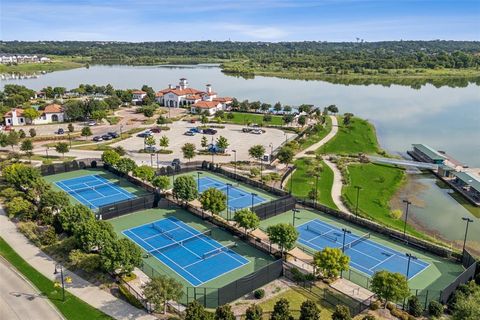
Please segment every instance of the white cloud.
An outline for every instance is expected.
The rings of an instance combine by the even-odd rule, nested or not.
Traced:
[[[222,27],[227,30],[232,31],[251,38],[259,40],[279,40],[289,35],[289,32],[278,27],[272,26],[251,25],[235,24],[227,24]],[[231,37],[234,38],[234,36]]]

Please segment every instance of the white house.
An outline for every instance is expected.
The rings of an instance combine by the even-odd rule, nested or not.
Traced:
[[[46,106],[44,110],[39,110],[40,114],[38,118],[31,120],[24,117],[24,109],[19,108],[15,108],[11,110],[4,115],[4,121],[7,126],[20,126],[28,124],[46,124],[58,122],[64,122],[66,118],[64,112],[63,107],[57,104],[51,104]]]
[[[214,115],[216,111],[223,110],[223,105],[221,102],[213,101],[200,101],[195,103],[190,106],[190,112],[193,114],[199,114],[205,112],[203,111],[207,111],[209,115]]]
[[[132,102],[142,102],[144,98],[147,94],[145,91],[139,90],[137,90],[132,92]]]

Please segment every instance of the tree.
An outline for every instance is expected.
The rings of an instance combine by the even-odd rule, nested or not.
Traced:
[[[69,123],[67,127],[68,131],[71,133],[73,133],[75,129],[73,124],[71,123]]]
[[[385,307],[388,301],[399,301],[404,299],[409,296],[410,293],[408,285],[408,281],[404,275],[399,273],[394,273],[386,271],[379,271],[374,274],[371,283],[371,291],[375,293],[381,299],[385,299]]]
[[[289,302],[286,298],[281,298],[275,303],[272,314],[271,315],[270,320],[292,320],[294,319],[292,315],[290,313],[290,309]]]
[[[31,107],[30,107],[23,110],[23,117],[29,120],[30,123],[35,119],[39,117],[40,116],[40,112],[37,110]]]
[[[344,305],[336,305],[335,309],[332,315],[332,320],[351,320],[351,316],[350,311],[348,307]]]
[[[26,138],[26,134],[24,130],[22,129],[21,128],[18,132],[19,138],[22,139]]]
[[[112,241],[107,241],[100,252],[102,270],[111,273],[117,273],[121,275],[129,273],[133,271],[135,267],[141,266],[142,262],[142,252],[139,247],[127,238],[115,239],[112,236]]]
[[[245,320],[262,320],[263,318],[263,311],[261,307],[255,304],[252,304],[246,309]]]
[[[28,193],[30,190],[41,186],[42,183],[39,181],[42,181],[40,173],[38,169],[19,163],[14,163],[2,169],[2,174],[5,180],[9,185],[14,186],[18,190],[24,193]]]
[[[319,320],[320,318],[320,311],[316,303],[310,300],[306,300],[301,304],[300,311],[300,315],[299,320]]]
[[[343,124],[345,125],[349,125],[353,116],[355,116],[351,113],[345,113],[343,119]]]
[[[272,120],[272,115],[270,114],[265,114],[263,117],[263,121],[266,122],[271,122]]]
[[[133,176],[140,178],[143,181],[151,181],[155,176],[155,170],[151,167],[147,165],[142,165],[133,169]]]
[[[129,158],[121,158],[116,164],[114,167],[121,172],[125,174],[129,174],[128,173],[133,171],[137,166],[134,160],[133,160]]]
[[[181,176],[176,178],[173,184],[173,195],[178,198],[187,202],[191,201],[197,198],[198,194],[197,185],[194,177],[190,176]]]
[[[34,209],[33,204],[29,201],[21,197],[15,197],[5,204],[5,207],[9,217],[19,217],[21,218],[26,215],[31,216]]]
[[[119,154],[116,151],[112,150],[105,150],[102,154],[101,158],[103,162],[109,165],[114,166],[116,165],[121,158]]]
[[[226,195],[221,191],[215,188],[209,188],[202,193],[199,200],[202,205],[202,209],[210,212],[215,215],[221,212],[226,209]]]
[[[153,178],[152,183],[153,186],[159,189],[160,192],[162,192],[170,187],[170,178],[167,176],[157,176]]]
[[[182,147],[181,149],[183,154],[183,157],[189,161],[195,157],[195,150],[196,148],[194,144],[190,143],[185,143]]]
[[[283,111],[287,113],[290,113],[292,111],[292,107],[288,105],[286,105],[283,107]]]
[[[78,204],[79,205],[69,205],[64,207],[60,210],[59,214],[55,216],[62,230],[68,234],[73,235],[75,228],[79,225],[83,223],[88,220],[96,220],[91,210],[86,207],[82,205]]]
[[[289,146],[284,146],[278,151],[277,158],[278,158],[280,163],[284,164],[287,166],[292,162],[295,154],[291,147],[287,147]]]
[[[156,143],[155,138],[153,136],[149,136],[145,138],[144,143],[146,145],[150,147],[154,146]]]
[[[169,138],[166,136],[164,135],[160,138],[159,143],[160,147],[164,148],[162,149],[165,150],[169,145]]]
[[[208,144],[208,140],[206,136],[203,136],[201,140],[201,147],[205,149],[207,148]]]
[[[329,105],[327,108],[328,111],[335,114],[339,112],[339,110],[337,106],[335,105]]]
[[[265,154],[265,147],[261,145],[253,145],[248,151],[249,155],[253,158],[257,160],[258,160],[262,159],[264,154]]]
[[[307,121],[307,119],[305,115],[300,115],[302,116],[299,116],[297,121],[299,125],[303,127],[306,123]]]
[[[262,103],[260,107],[261,111],[265,113],[271,108],[271,105],[267,103]]]
[[[29,162],[31,159],[31,158],[33,147],[33,143],[31,139],[26,139],[22,141],[20,148],[21,151],[25,152],[25,153],[29,158]]]
[[[259,217],[253,212],[249,209],[248,208],[244,208],[244,209],[237,210],[234,215],[234,221],[238,223],[239,226],[245,229],[245,234],[247,234],[247,230],[249,230],[258,228],[260,221]]]
[[[220,149],[223,154],[227,148],[228,148],[229,144],[228,140],[225,137],[221,136],[217,139],[216,146]]]
[[[277,113],[281,111],[282,110],[282,106],[280,102],[276,102],[278,103],[275,103],[274,108],[273,106],[274,109]]]
[[[14,149],[14,146],[18,145],[20,138],[19,134],[15,131],[11,131],[6,135],[5,140],[5,145],[11,146],[13,152]]]
[[[285,124],[288,124],[292,122],[294,118],[294,115],[292,114],[286,114],[284,115],[283,115],[282,119]]]
[[[220,306],[219,305],[216,309],[214,319],[217,320],[235,320],[236,318],[232,310],[231,311],[231,306],[227,304],[224,305]]]
[[[29,130],[29,134],[31,138],[34,138],[37,134],[35,128],[30,128]]]
[[[297,231],[294,226],[286,223],[280,223],[275,225],[269,226],[266,231],[269,238],[271,242],[280,246],[282,254],[286,248],[286,250],[290,250],[294,247],[299,235]]]
[[[320,270],[325,277],[330,278],[338,277],[340,272],[348,270],[350,258],[342,252],[340,248],[334,248],[326,247],[321,251],[316,252],[314,256],[314,263],[316,267]]]
[[[101,252],[105,248],[109,248],[116,239],[116,235],[113,230],[113,226],[108,222],[104,220],[92,220],[88,219],[80,222],[80,223],[74,226],[73,233],[81,249],[85,252],[90,252],[95,251]]]
[[[83,127],[81,131],[81,136],[84,136],[85,138],[86,141],[87,139],[87,137],[92,135],[92,131],[91,131],[90,127],[86,126],[87,127]]]
[[[52,215],[58,214],[63,208],[68,206],[70,202],[68,195],[62,191],[56,191],[51,189],[41,194],[39,204],[39,209],[43,212],[46,208],[50,211]]]
[[[55,151],[62,154],[63,160],[65,157],[65,153],[68,153],[69,151],[69,144],[64,142],[58,142],[55,146]]]
[[[309,191],[307,195],[308,199],[311,200],[317,200],[319,198],[320,194],[320,193],[317,189],[316,187],[312,187]]]
[[[158,276],[154,277],[147,283],[142,287],[144,295],[147,301],[154,305],[157,312],[163,309],[163,313],[166,313],[167,309],[167,302],[171,300],[176,301],[180,300],[183,295],[183,291],[182,284],[175,279],[159,274]]]
[[[407,305],[408,309],[408,313],[414,316],[414,317],[418,317],[421,316],[424,310],[422,305],[419,300],[418,297],[414,296],[411,296],[408,300]]]
[[[185,312],[185,320],[207,320],[206,312],[205,312],[204,308],[197,300],[193,300],[192,302],[188,304],[186,309]]]
[[[108,116],[105,110],[96,110],[92,112],[91,117],[91,118],[96,121],[100,121]]]

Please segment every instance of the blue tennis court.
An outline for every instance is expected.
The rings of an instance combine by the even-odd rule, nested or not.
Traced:
[[[225,183],[210,177],[201,177],[198,182],[198,188],[199,194],[206,190],[210,188],[215,188],[220,190],[226,195],[228,190],[228,205],[230,210],[233,211],[257,205],[266,201],[267,200],[257,195],[253,195],[249,192],[235,186],[229,186]]]
[[[133,228],[125,230],[122,233],[136,243],[143,249],[169,267],[193,286],[198,286],[241,267],[250,262],[248,260],[231,249],[235,244],[225,246],[208,236],[210,231],[201,232],[191,227],[180,220],[170,216],[169,218],[163,219]]]
[[[408,259],[405,254],[368,239],[371,234],[367,234],[360,236],[353,233],[345,235],[345,254],[350,257],[350,265],[354,268],[370,276],[372,276],[376,271],[385,270],[392,272],[397,272],[407,276],[407,269]],[[317,251],[321,251],[326,247],[331,247],[342,248],[343,238],[343,231],[336,227],[316,219],[296,227],[300,234],[298,242]],[[429,263],[419,260],[411,260],[408,275],[409,280],[416,276],[428,267]]]
[[[100,207],[135,197],[136,196],[121,187],[98,175],[88,175],[84,176],[55,182],[58,187],[72,196],[81,203],[94,210]]]

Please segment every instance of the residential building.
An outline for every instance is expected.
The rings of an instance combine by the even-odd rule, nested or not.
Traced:
[[[0,62],[1,64],[28,63],[46,63],[52,61],[47,57],[43,57],[35,55],[29,55],[15,54],[11,55],[3,54],[0,58]]]
[[[46,106],[43,110],[39,110],[40,114],[38,118],[31,120],[24,117],[24,109],[19,108],[15,108],[7,112],[4,116],[5,125],[10,126],[20,126],[30,124],[46,124],[58,122],[64,122],[66,119],[63,107],[57,104],[51,104]]]
[[[140,90],[136,90],[132,92],[132,102],[137,103],[142,102],[144,98],[147,94],[145,91]]]
[[[224,109],[222,104],[221,102],[213,101],[198,101],[190,106],[190,112],[193,114],[200,114],[206,111],[210,115],[214,115],[217,111],[222,110]]]

